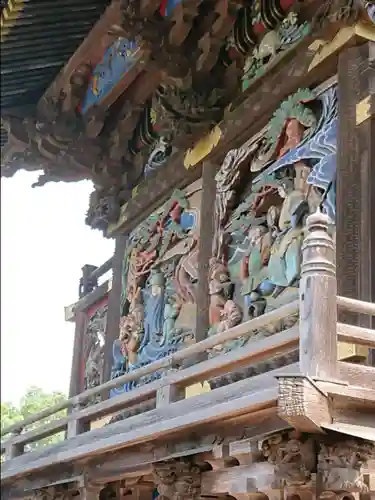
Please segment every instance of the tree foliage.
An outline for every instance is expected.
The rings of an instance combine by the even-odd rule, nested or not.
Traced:
[[[60,392],[47,393],[37,387],[33,386],[28,389],[22,398],[18,408],[11,403],[1,402],[1,433],[7,427],[12,424],[23,420],[32,415],[57,404],[65,400],[66,396]],[[29,430],[43,426],[66,415],[66,409],[39,421],[27,427],[24,431]],[[65,433],[59,433],[55,435],[34,443],[30,443],[30,448],[35,449],[41,446],[55,443],[63,439]],[[5,435],[4,438],[9,437]]]

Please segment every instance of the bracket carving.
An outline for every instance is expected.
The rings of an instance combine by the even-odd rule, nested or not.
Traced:
[[[154,464],[154,479],[160,496],[160,500],[196,500],[200,497],[201,487],[201,470],[199,466],[188,460],[177,460],[175,461],[161,462]]]

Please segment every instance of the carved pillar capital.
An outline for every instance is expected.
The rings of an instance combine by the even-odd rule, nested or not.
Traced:
[[[370,460],[375,458],[375,444],[354,438],[349,438],[351,439],[322,443],[318,457],[318,470],[321,474],[322,490],[330,492],[344,491],[351,492],[361,492],[366,493],[368,489],[363,476],[363,467]]]
[[[306,223],[308,232],[303,244],[302,250],[303,254],[303,259],[301,275],[305,276],[321,274],[325,275],[336,276],[335,253],[335,248],[333,240],[328,231],[330,223],[332,223],[327,215],[318,210],[318,211],[310,215],[307,219]]]
[[[199,500],[201,489],[201,470],[199,466],[187,460],[175,460],[177,461],[161,462],[154,464],[154,478],[161,500]]]

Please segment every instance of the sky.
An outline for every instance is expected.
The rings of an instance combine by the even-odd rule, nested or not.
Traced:
[[[36,181],[37,173],[18,172],[13,178],[1,180],[1,400],[17,404],[29,386],[34,385],[46,391],[62,391],[67,395],[69,388],[74,330],[74,324],[64,322],[64,307],[78,300],[78,287],[82,265],[87,264],[100,265],[113,255],[115,241],[105,239],[99,231],[91,230],[84,221],[92,185],[87,181],[76,183],[51,183],[39,188],[31,188],[31,184]]]

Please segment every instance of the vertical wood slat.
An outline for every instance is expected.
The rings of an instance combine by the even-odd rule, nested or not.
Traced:
[[[209,327],[209,305],[210,301],[209,292],[209,264],[212,253],[212,244],[214,233],[214,211],[216,192],[216,184],[215,177],[218,167],[215,163],[209,162],[204,162],[202,170],[202,181],[203,179],[201,210],[200,219],[201,219],[199,245],[198,280],[197,305],[198,305],[196,324],[196,343],[206,338]]]
[[[89,429],[90,431],[90,425],[88,421],[83,421],[79,419],[75,419],[77,420],[72,420],[68,422],[67,431],[66,435],[67,439],[71,438],[88,431]],[[77,405],[73,407],[69,413],[73,414],[79,411],[85,407],[81,404],[77,404]]]
[[[371,271],[375,265],[375,174],[372,166],[375,156],[375,140],[374,117],[365,118],[358,116],[361,102],[373,93],[373,69],[371,69],[371,51],[370,44],[366,43],[361,46],[348,48],[342,51],[339,57],[338,76],[339,112],[337,174],[337,269],[338,295],[370,302],[375,302],[375,278]],[[339,318],[342,322],[369,328],[375,328],[375,320],[368,316],[341,311]],[[339,348],[342,358],[347,357],[362,358],[367,356],[368,349],[350,344],[340,344]]]
[[[73,351],[71,373],[70,385],[69,392],[69,397],[75,396],[84,390],[83,384],[82,369],[83,345],[83,341],[86,328],[87,324],[87,316],[85,312],[77,312],[75,316],[75,331],[74,336]]]
[[[112,287],[109,293],[107,319],[106,326],[104,352],[103,378],[103,382],[110,380],[112,364],[113,362],[112,356],[113,344],[115,340],[119,337],[119,326],[121,311],[120,311],[122,287],[122,272],[124,255],[127,242],[127,238],[125,235],[121,235],[116,238],[115,249],[113,261],[113,271]],[[104,400],[106,395],[103,395]]]
[[[369,118],[358,124],[357,105],[370,93],[369,43],[361,46],[348,48],[342,51],[339,57],[338,76],[339,112],[337,174],[337,268],[338,294],[347,297],[371,302],[375,300],[375,282],[370,271],[375,266],[375,234],[374,219],[375,201],[374,174],[371,170],[371,162],[374,158],[374,118]],[[341,321],[365,327],[372,328],[371,318],[350,313],[345,313],[339,317]]]

